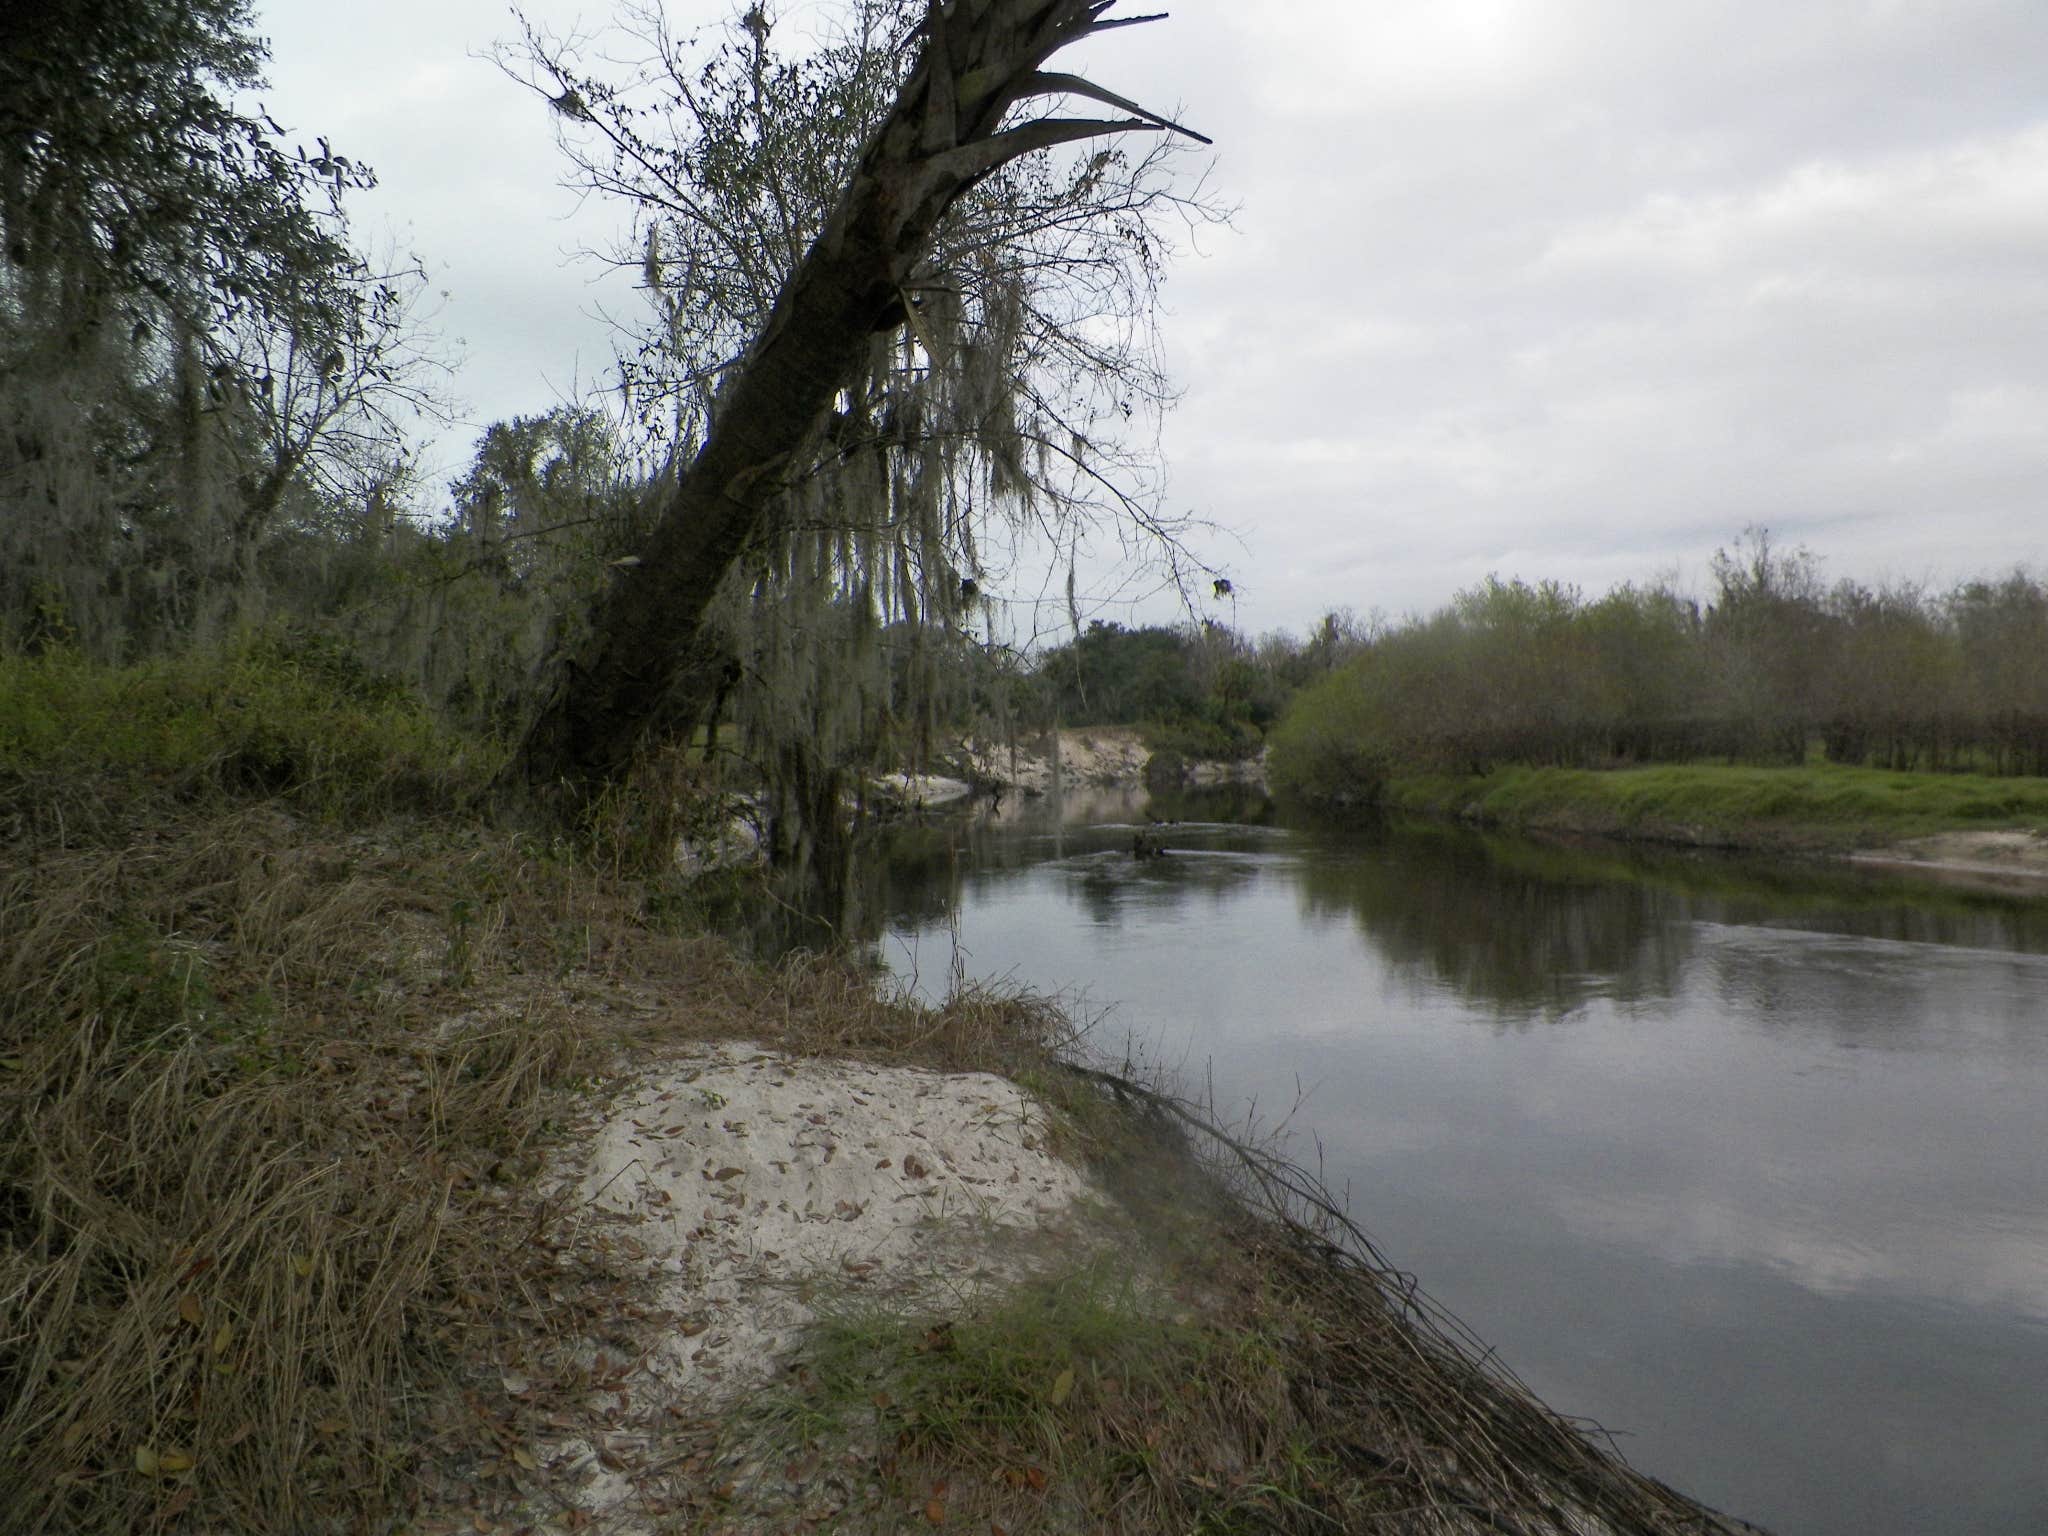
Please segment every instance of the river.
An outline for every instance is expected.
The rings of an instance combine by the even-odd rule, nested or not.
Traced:
[[[1168,804],[1111,795],[902,828],[864,875],[864,902],[883,963],[926,995],[943,989],[953,970],[1067,996],[1103,1054],[1174,1074],[1233,1118],[1286,1127],[1386,1255],[1473,1328],[1553,1408],[1599,1422],[1636,1466],[1706,1501],[1791,1536],[2048,1530],[2048,901],[1971,893],[1823,866],[1561,846],[1431,825],[1335,829],[1288,823],[1257,797]],[[1173,813],[1164,859],[1132,858],[1133,825]]]

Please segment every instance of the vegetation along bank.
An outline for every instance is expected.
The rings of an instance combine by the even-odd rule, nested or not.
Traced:
[[[0,665],[0,1296],[0,1528],[11,1530],[636,1530],[949,1527],[1030,1530],[1732,1530],[1542,1407],[1368,1246],[1309,1177],[1149,1088],[1092,1067],[1064,1016],[1042,1003],[966,989],[935,1010],[886,998],[848,961],[752,962],[704,928],[704,910],[762,872],[684,877],[658,764],[572,836],[541,837],[477,814],[504,747],[433,724],[416,700],[325,652],[259,640],[218,654],[112,670],[58,655]],[[907,1202],[923,1223],[909,1248],[873,1224]]]
[[[1375,806],[1523,827],[1682,843],[1839,852],[1909,845],[1938,834],[2007,832],[1995,846],[2017,853],[2048,823],[2048,588],[2022,571],[1936,593],[1914,586],[1825,585],[1810,554],[1783,552],[1755,529],[1714,562],[1712,592],[1702,601],[1663,586],[1624,586],[1593,602],[1561,584],[1488,581],[1434,616],[1363,634],[1336,667],[1301,691],[1272,733],[1271,776],[1283,791],[1329,806]]]

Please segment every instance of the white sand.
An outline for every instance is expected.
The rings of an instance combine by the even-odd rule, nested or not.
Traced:
[[[868,1293],[910,1308],[940,1298],[955,1306],[990,1285],[1013,1282],[1033,1245],[1017,1241],[1025,1231],[1062,1232],[1092,1191],[1084,1176],[1047,1149],[1045,1113],[1015,1085],[989,1074],[942,1074],[854,1062],[798,1059],[730,1042],[668,1067],[624,1095],[587,1145],[587,1166],[565,1171],[574,1203],[569,1221],[605,1223],[612,1251],[644,1264],[675,1324],[637,1343],[631,1368],[613,1367],[632,1410],[605,1439],[605,1457],[588,1438],[564,1438],[544,1447],[541,1458],[555,1491],[612,1531],[648,1530],[635,1473],[662,1460],[662,1417],[703,1415],[771,1379],[821,1305]]]

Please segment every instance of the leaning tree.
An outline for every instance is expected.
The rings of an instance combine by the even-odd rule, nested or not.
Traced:
[[[501,62],[552,102],[578,186],[626,197],[639,212],[630,245],[613,256],[639,270],[654,318],[622,362],[629,399],[673,453],[656,531],[596,605],[522,746],[512,774],[520,787],[585,794],[620,774],[650,733],[703,716],[737,664],[748,674],[752,734],[792,822],[819,833],[852,765],[903,744],[941,680],[945,647],[924,640],[956,631],[989,587],[992,539],[1026,526],[1058,546],[1104,514],[1123,531],[1178,552],[1130,427],[1143,427],[1169,393],[1151,347],[1150,316],[1170,219],[1215,219],[1214,203],[1176,187],[1162,156],[1095,142],[1136,131],[1187,131],[1087,80],[1045,68],[1054,53],[1092,35],[1156,17],[1111,18],[1104,0],[959,0],[929,8],[899,0],[858,0],[842,35],[796,56],[777,52],[764,9],[751,8],[707,55],[669,34],[657,9],[634,15],[647,64],[622,81],[580,68],[576,47],[530,29]],[[1118,117],[1068,116],[1044,107],[1079,100],[1110,106]]]

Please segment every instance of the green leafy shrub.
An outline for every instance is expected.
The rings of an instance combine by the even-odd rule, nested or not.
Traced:
[[[1390,774],[1391,760],[1373,701],[1362,684],[1363,663],[1355,663],[1306,688],[1272,733],[1268,775],[1274,788],[1284,794],[1319,805],[1369,805],[1379,802]]]
[[[317,814],[346,815],[374,808],[436,808],[459,802],[482,788],[502,756],[496,743],[456,735],[437,724],[411,689],[363,664],[331,638],[281,630],[260,632],[229,647],[110,667],[58,648],[36,656],[0,655],[0,798],[15,798],[25,786],[119,782],[188,796],[253,790],[284,795]]]

